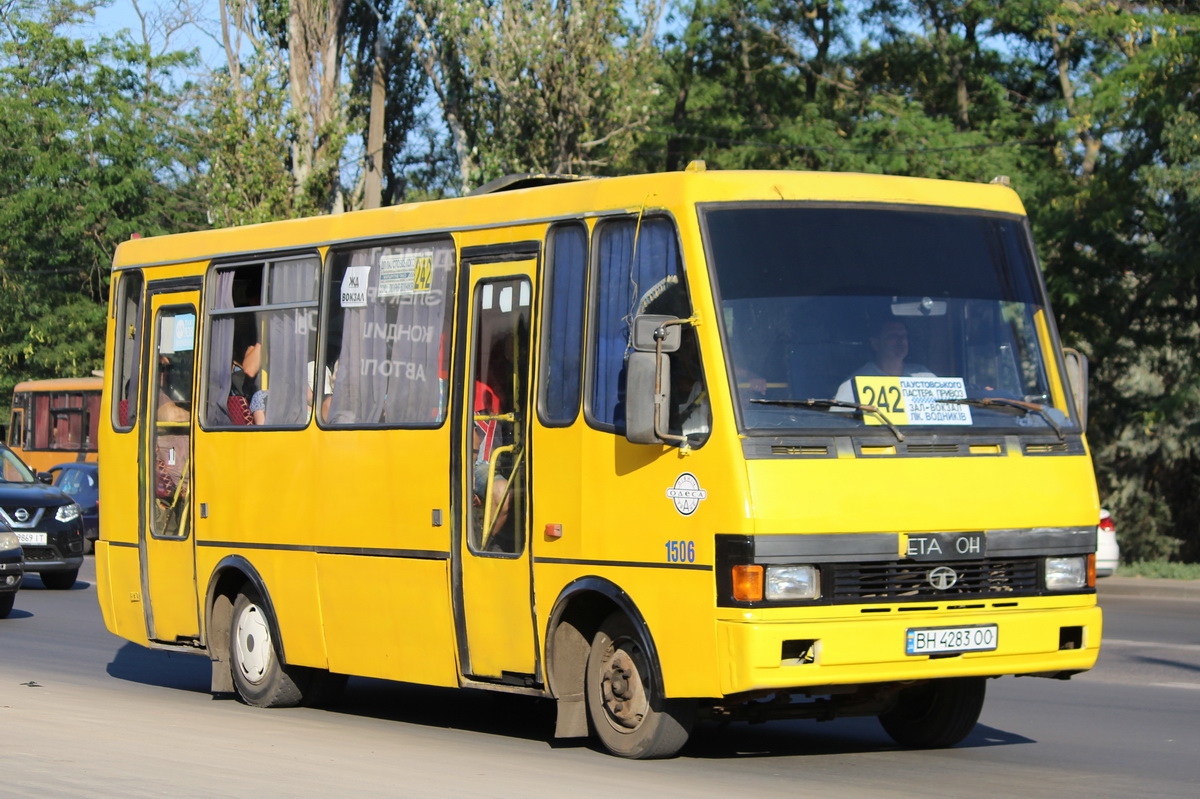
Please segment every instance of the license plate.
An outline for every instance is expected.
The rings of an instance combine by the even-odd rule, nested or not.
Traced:
[[[906,641],[906,655],[930,655],[967,652],[992,651],[996,649],[998,644],[998,628],[996,624],[955,627],[911,628],[907,630]]]
[[[47,545],[47,533],[43,532],[15,532],[20,543],[24,545]]]

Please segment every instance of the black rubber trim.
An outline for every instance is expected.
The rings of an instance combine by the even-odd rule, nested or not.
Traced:
[[[667,569],[674,570],[713,571],[714,567],[710,564],[699,564],[623,561],[567,558],[551,558],[535,557],[533,561],[537,564],[560,564],[594,566]]]
[[[313,545],[298,545],[242,542],[201,540],[197,540],[196,546],[236,549],[305,552],[319,554],[352,555],[370,557],[428,560],[447,560],[451,557],[448,551],[335,546]]]

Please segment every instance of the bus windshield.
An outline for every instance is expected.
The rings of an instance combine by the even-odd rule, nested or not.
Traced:
[[[987,428],[1058,434],[1073,424],[1069,402],[1057,379],[1050,324],[1023,220],[1017,217],[945,209],[779,203],[770,205],[714,204],[702,209],[707,249],[721,311],[721,323],[741,425],[748,432],[776,433],[789,429],[845,430],[882,425],[894,431],[914,427],[941,433]]]

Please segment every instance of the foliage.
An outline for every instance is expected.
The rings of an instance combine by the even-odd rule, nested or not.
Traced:
[[[654,87],[648,77],[658,55],[653,38],[660,12],[658,0],[622,4],[613,0],[505,0],[418,0],[414,5],[421,34],[412,43],[435,92],[452,137],[459,165],[460,192],[510,172],[549,172],[612,173],[627,162],[622,158],[648,120]],[[622,11],[633,11],[634,19],[624,19]]]
[[[185,229],[197,225],[197,209],[187,177],[191,154],[181,148],[170,116],[179,88],[164,77],[188,63],[182,54],[155,56],[121,36],[87,43],[63,33],[67,26],[91,12],[75,3],[66,0],[32,5],[6,1],[0,10],[0,91],[5,111],[0,117],[0,225],[0,319],[0,397],[22,378],[84,375],[101,366],[108,271],[117,243],[134,233],[153,234]]]
[[[1189,563],[1171,562],[1164,560],[1138,561],[1120,566],[1116,574],[1122,577],[1134,577],[1185,580],[1200,580],[1200,563]]]

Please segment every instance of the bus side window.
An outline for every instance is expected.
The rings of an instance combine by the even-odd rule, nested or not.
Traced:
[[[446,417],[447,392],[445,384],[449,368],[455,265],[454,242],[445,240],[402,242],[336,252],[331,258],[328,304],[328,345],[325,361],[321,391],[322,422],[328,426],[359,426],[376,425],[426,427],[440,425]]]
[[[670,220],[662,218],[624,219],[596,225],[593,337],[591,341],[593,369],[590,390],[590,420],[598,426],[623,434],[625,426],[624,389],[631,320],[638,314],[664,314],[686,319],[692,314],[675,228]],[[671,357],[671,407],[668,429],[674,435],[688,434],[694,445],[704,440],[711,425],[711,413],[700,361],[695,329],[685,324],[681,331],[681,346]]]
[[[139,383],[143,316],[142,308],[143,294],[143,280],[141,272],[128,272],[121,275],[115,309],[116,314],[114,345],[115,370],[118,377],[113,393],[112,421],[114,428],[120,431],[132,430],[135,421]]]
[[[313,392],[310,377],[316,353],[320,260],[314,255],[270,261],[217,267],[210,281],[210,330],[205,419],[208,425],[220,427],[254,425],[297,427],[307,424],[312,414]]]
[[[586,226],[579,222],[552,227],[548,240],[548,268],[544,323],[542,328],[541,395],[539,409],[543,422],[552,425],[568,425],[576,419],[580,402],[583,355],[582,343],[588,246]]]

